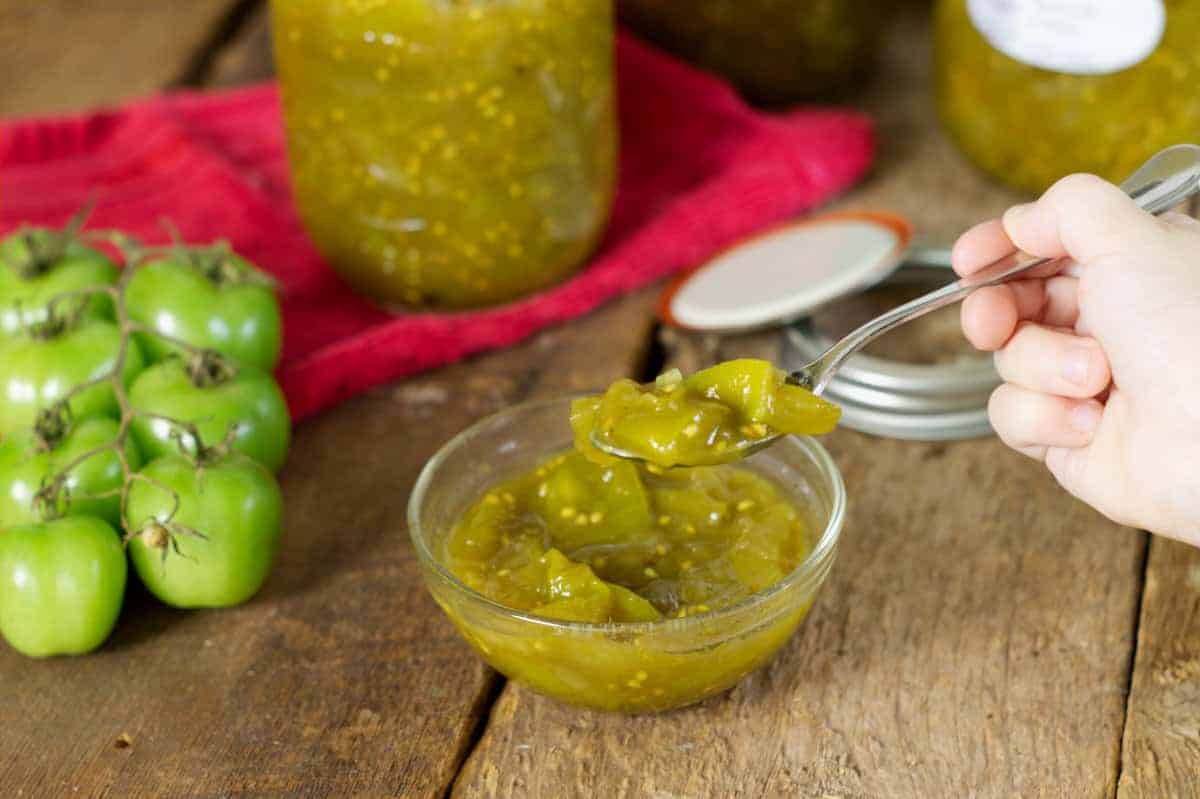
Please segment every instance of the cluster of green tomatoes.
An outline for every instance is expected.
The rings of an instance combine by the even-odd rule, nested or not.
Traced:
[[[231,606],[251,598],[269,574],[278,547],[282,518],[282,498],[274,475],[286,458],[291,424],[283,396],[272,375],[280,354],[281,324],[278,302],[268,278],[223,245],[148,248],[119,233],[78,235],[75,221],[64,229],[24,228],[0,240],[0,633],[14,649],[33,657],[90,652],[106,640],[115,624],[124,599],[129,562],[148,590],[169,605],[184,608]],[[109,240],[122,254],[124,269],[88,241]]]

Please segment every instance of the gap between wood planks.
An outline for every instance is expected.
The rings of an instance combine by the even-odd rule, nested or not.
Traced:
[[[226,14],[214,27],[209,38],[197,50],[178,76],[169,83],[167,89],[190,88],[198,88],[210,83],[216,60],[224,49],[235,41],[252,18],[261,11],[265,13],[267,0],[237,0],[230,5]]]
[[[452,768],[452,772],[442,793],[442,799],[449,799],[464,765],[483,737],[490,722],[495,705],[499,700],[508,681],[502,674],[494,671],[494,678],[489,688],[477,701],[477,711],[472,714],[475,718],[475,723],[463,742]]]
[[[463,743],[453,768],[453,775],[448,781],[442,794],[442,799],[450,799],[465,764],[477,747],[487,731],[496,703],[500,700],[508,681],[504,675],[495,672],[495,678],[489,689],[479,700],[475,723]],[[643,382],[653,380],[663,368],[667,355],[660,333],[662,326],[660,322],[655,321],[648,330],[647,337],[636,358],[635,367],[629,376]],[[530,385],[536,382],[539,373],[535,368],[526,379]],[[522,387],[519,391],[522,395],[527,387]]]
[[[1142,538],[1142,544],[1140,561],[1137,571],[1137,598],[1134,608],[1132,623],[1131,641],[1125,686],[1124,714],[1122,719],[1121,734],[1117,742],[1115,781],[1111,796],[1115,799],[1119,795],[1122,774],[1126,764],[1124,760],[1126,737],[1129,733],[1129,724],[1131,712],[1130,704],[1138,652],[1140,627],[1145,599],[1147,576],[1149,565],[1149,554],[1151,546],[1151,535],[1143,531],[1135,533]]]
[[[1124,714],[1117,758],[1116,783],[1113,792],[1114,799],[1122,794],[1122,781],[1126,768],[1136,767],[1134,763],[1127,762],[1126,752],[1134,746],[1130,736],[1137,733],[1130,728],[1133,708],[1132,704],[1135,680],[1137,673],[1142,619],[1145,612],[1153,610],[1145,605],[1151,566],[1151,553],[1155,544],[1154,537],[1150,534],[1142,532],[1143,544],[1141,565],[1138,571],[1139,580],[1137,601],[1132,628],[1132,641],[1125,693]],[[1195,218],[1200,218],[1200,197],[1193,197],[1182,207],[1174,209]],[[1154,653],[1152,645],[1148,656],[1153,657]],[[1167,542],[1157,542],[1161,545]]]

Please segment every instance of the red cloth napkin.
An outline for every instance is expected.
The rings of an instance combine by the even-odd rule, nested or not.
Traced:
[[[752,112],[726,85],[623,34],[617,52],[622,154],[616,207],[604,242],[590,264],[572,280],[531,298],[492,310],[447,314],[386,312],[353,294],[325,264],[303,232],[289,195],[277,88],[272,84],[218,93],[184,93],[151,99],[116,110],[63,118],[16,121],[0,127],[0,232],[24,223],[60,225],[92,195],[98,202],[88,227],[118,228],[150,241],[164,241],[161,219],[170,218],[189,242],[221,239],[280,279],[286,343],[278,376],[295,417],[301,419],[376,385],[488,349],[510,345],[547,326],[582,315],[615,296],[700,263],[726,245],[762,227],[814,206],[854,182],[869,166],[874,145],[869,120],[851,112],[806,109],[778,116]]]

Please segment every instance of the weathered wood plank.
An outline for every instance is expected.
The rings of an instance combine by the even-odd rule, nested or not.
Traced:
[[[1177,542],[1154,538],[1150,546],[1121,764],[1122,770],[1118,793],[1119,799],[1141,799],[1200,796],[1200,667],[1200,550]]]
[[[625,299],[576,324],[545,332],[521,346],[373,392],[299,427],[289,463],[281,476],[288,518],[279,562],[261,594],[245,606],[225,611],[179,613],[133,590],[113,639],[93,657],[37,662],[1,650],[0,779],[5,795],[220,796],[292,795],[441,797],[452,779],[497,679],[460,640],[428,596],[407,539],[405,511],[408,494],[421,466],[444,441],[480,416],[523,398],[597,385],[633,370],[649,337],[651,295],[643,293]],[[117,748],[123,732],[132,745]]]
[[[235,0],[163,0],[148,3],[137,0],[115,0],[106,3],[30,2],[23,0],[0,0],[0,116],[76,111],[100,105],[115,103],[157,91],[185,74],[237,4]]]
[[[593,796],[628,797],[752,797],[1111,796],[1114,792],[1145,538],[1115,527],[1059,490],[1043,469],[992,440],[942,444],[906,443],[839,431],[826,441],[846,478],[852,500],[838,565],[803,629],[772,664],[723,697],[669,715],[637,718],[579,712],[508,685],[493,710],[486,732],[455,784],[455,797]],[[875,176],[837,206],[890,208],[909,216],[926,239],[945,244],[968,225],[998,213],[1018,197],[992,186],[964,162],[936,126],[928,86],[926,36],[920,20],[900,21],[880,80],[861,100],[879,122],[883,151]],[[774,336],[727,339],[670,335],[671,362],[687,370],[738,355],[776,356]],[[890,354],[923,351],[955,324],[952,313],[887,344]]]

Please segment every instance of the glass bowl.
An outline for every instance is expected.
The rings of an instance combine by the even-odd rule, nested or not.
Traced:
[[[742,464],[773,479],[802,508],[815,540],[810,554],[785,579],[732,605],[703,614],[654,622],[594,624],[548,619],[506,607],[469,588],[443,565],[443,544],[466,509],[494,483],[530,469],[546,457],[572,447],[568,418],[571,396],[517,405],[484,419],[452,439],[425,466],[410,497],[408,513],[409,530],[430,593],[471,646],[496,670],[533,690],[568,703],[604,710],[631,712],[661,711],[693,703],[725,690],[769,659],[788,639],[806,615],[833,562],[846,508],[845,488],[840,473],[825,449],[812,438],[788,437]]]

